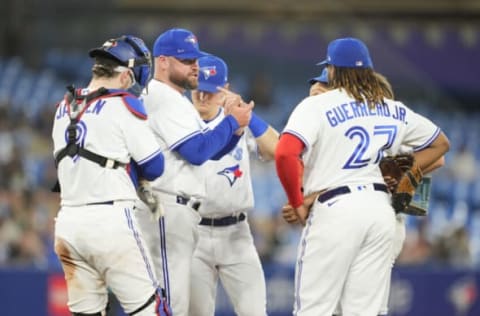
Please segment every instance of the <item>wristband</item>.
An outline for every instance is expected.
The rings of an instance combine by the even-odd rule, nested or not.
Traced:
[[[251,120],[250,121],[249,125],[248,125],[254,137],[256,138],[264,134],[266,130],[267,130],[269,125],[262,119],[254,113],[252,112]]]

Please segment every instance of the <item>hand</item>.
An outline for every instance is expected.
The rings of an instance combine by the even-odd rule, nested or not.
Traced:
[[[149,182],[145,180],[140,180],[139,182],[139,186],[137,190],[138,197],[149,207],[152,212],[154,212],[157,207],[158,203],[158,199],[155,194],[154,194]]]
[[[321,191],[315,191],[305,196],[304,195],[304,200],[302,206],[296,209],[295,209],[289,204],[284,205],[282,208],[282,216],[287,223],[296,224],[300,223],[303,225],[305,225],[306,218],[308,218],[309,213],[313,205],[318,198]],[[303,217],[298,216],[302,215]]]
[[[398,184],[398,181],[393,177],[385,175],[384,178],[385,184],[386,184],[388,189],[391,193],[395,192],[395,190]]]
[[[246,127],[247,127],[250,122],[253,106],[254,108],[253,102],[251,102],[248,104],[233,107],[232,106],[230,115],[232,115],[235,119],[241,128]]]
[[[290,224],[299,224],[300,222],[299,218],[295,210],[290,204],[287,204],[282,207],[282,216],[285,221]]]
[[[252,110],[254,106],[254,102],[250,101],[248,104],[244,102],[240,95],[233,92],[227,89],[219,87],[218,89],[224,92],[226,97],[225,96],[225,101],[223,106],[225,115],[232,115],[240,126],[240,127],[244,127],[248,126],[251,118]],[[237,135],[241,135],[242,131],[237,130],[236,133]]]
[[[294,209],[297,216],[300,224],[302,224],[302,226],[304,226],[306,225],[306,221],[308,217],[309,213],[309,211],[303,203],[302,205],[297,208]]]
[[[309,214],[309,210],[304,204],[297,208],[293,208],[290,204],[287,204],[282,207],[282,216],[287,223],[292,224],[300,224],[304,227]]]
[[[151,219],[154,221],[158,221],[158,219],[164,215],[164,211],[160,200],[151,187],[149,182],[145,180],[139,180],[139,186],[137,190],[137,194],[140,199],[148,206],[151,212]]]
[[[244,102],[240,95],[222,87],[218,87],[218,90],[223,92],[225,96],[223,104],[225,115],[227,115],[231,114],[231,111],[233,107],[240,107]]]

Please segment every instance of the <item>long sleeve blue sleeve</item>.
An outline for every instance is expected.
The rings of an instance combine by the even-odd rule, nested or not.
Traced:
[[[165,161],[164,156],[161,152],[157,152],[159,153],[152,157],[147,161],[139,165],[136,161],[132,160],[127,167],[127,171],[135,187],[137,188],[139,179],[142,178],[147,180],[152,181],[163,174],[164,170],[164,163]]]
[[[221,150],[214,156],[210,159],[215,160],[219,160],[225,155],[232,151],[235,148],[239,141],[241,137],[242,136],[234,135],[236,134],[232,135],[231,141]]]
[[[210,131],[196,135],[188,139],[183,143],[178,146],[175,150],[185,159],[190,163],[194,165],[200,165],[217,155],[221,151],[228,145],[230,144],[235,131],[240,127],[232,115],[227,115],[216,127]]]

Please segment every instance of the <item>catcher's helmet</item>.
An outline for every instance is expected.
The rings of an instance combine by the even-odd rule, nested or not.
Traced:
[[[99,56],[108,58],[112,58],[117,61],[122,65],[127,67],[133,70],[136,81],[143,87],[146,85],[149,79],[151,70],[151,55],[149,50],[140,38],[129,35],[125,35],[118,38],[107,40],[101,47],[93,49],[89,51],[89,56],[93,58],[94,57]]]

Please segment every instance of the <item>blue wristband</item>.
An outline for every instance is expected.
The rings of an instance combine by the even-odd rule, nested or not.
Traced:
[[[252,111],[252,114],[250,122],[248,126],[250,129],[254,137],[256,138],[264,134],[268,127],[269,126],[267,122],[266,122],[254,113]]]

